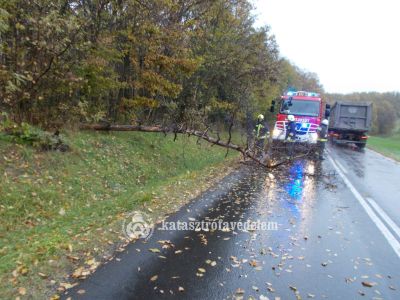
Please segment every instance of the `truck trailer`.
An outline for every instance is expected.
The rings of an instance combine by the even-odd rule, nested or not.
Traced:
[[[372,104],[370,103],[337,101],[331,109],[329,121],[329,137],[332,142],[338,144],[344,144],[353,143],[360,148],[365,148],[368,137],[367,134],[371,127],[372,117]]]

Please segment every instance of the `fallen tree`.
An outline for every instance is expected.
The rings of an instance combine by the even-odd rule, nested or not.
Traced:
[[[268,154],[266,160],[258,158],[252,151],[249,151],[248,144],[244,147],[231,143],[231,134],[227,142],[222,141],[219,136],[216,138],[208,135],[208,130],[202,131],[195,130],[186,128],[183,126],[178,126],[170,128],[166,127],[156,126],[130,125],[118,125],[106,123],[102,123],[100,124],[80,124],[80,130],[112,131],[137,131],[144,132],[163,133],[166,135],[170,133],[174,134],[176,139],[176,134],[186,134],[190,136],[195,136],[206,141],[211,143],[225,148],[234,150],[240,152],[244,158],[248,158],[259,164],[264,167],[269,168],[274,168],[290,161],[290,159],[286,159],[279,162],[274,163],[269,159]],[[292,158],[299,158],[304,157],[308,155],[307,152],[306,154],[294,157]]]

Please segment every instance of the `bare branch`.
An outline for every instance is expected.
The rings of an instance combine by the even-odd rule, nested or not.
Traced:
[[[97,124],[82,124],[79,129],[86,130],[111,131],[139,131],[144,132],[165,133],[170,132],[176,134],[186,134],[189,136],[193,135],[209,142],[213,144],[240,152],[244,157],[247,157],[261,165],[265,167],[271,167],[266,164],[251,154],[245,151],[245,148],[230,142],[228,143],[222,142],[220,138],[218,131],[217,134],[218,138],[211,137],[203,131],[199,131],[190,129],[184,129],[183,126],[180,128],[173,129],[157,126],[126,125]]]

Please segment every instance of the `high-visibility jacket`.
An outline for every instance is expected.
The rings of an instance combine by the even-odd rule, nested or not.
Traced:
[[[267,123],[265,122],[263,122],[257,121],[257,123],[254,130],[255,136],[258,139],[265,139],[267,136],[268,132],[269,132]]]
[[[317,128],[318,140],[318,141],[322,142],[326,142],[328,137],[328,126],[323,124],[322,124]]]

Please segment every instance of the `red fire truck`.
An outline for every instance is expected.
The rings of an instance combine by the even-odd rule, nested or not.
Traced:
[[[317,143],[317,128],[325,116],[325,117],[329,117],[329,113],[330,107],[328,103],[324,108],[323,105],[322,100],[319,94],[314,92],[298,91],[288,91],[285,95],[281,96],[277,118],[272,135],[272,139],[275,141],[280,141],[285,140],[288,120],[288,115],[293,115],[295,118],[297,135],[296,133],[296,141],[313,144]],[[275,101],[273,101],[271,108],[271,112],[274,112]]]

